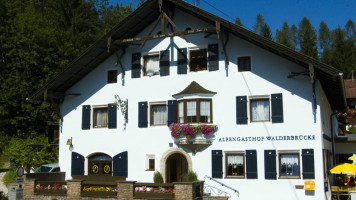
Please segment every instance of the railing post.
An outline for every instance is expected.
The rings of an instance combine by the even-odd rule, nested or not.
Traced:
[[[81,197],[81,192],[82,180],[78,180],[74,179],[72,180],[67,180],[67,197],[70,199],[80,199]]]
[[[196,189],[197,185],[201,185],[201,182],[175,182],[174,185],[174,191],[175,199],[178,200],[198,199],[202,199],[202,194],[197,196]],[[200,192],[202,192],[202,190],[200,187]]]
[[[133,199],[134,197],[134,183],[135,185],[136,181],[118,181],[117,184],[117,198],[118,200],[122,200]]]
[[[23,199],[26,199],[27,196],[34,195],[35,183],[36,179],[30,178],[26,178],[25,176],[24,181],[22,185],[23,193]]]

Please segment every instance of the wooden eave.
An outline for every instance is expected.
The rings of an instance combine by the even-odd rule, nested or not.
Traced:
[[[55,91],[62,94],[101,63],[114,53],[113,48],[117,48],[117,46],[111,46],[108,52],[108,39],[110,38],[113,42],[124,39],[133,38],[139,33],[156,20],[160,15],[158,0],[148,0],[142,5],[105,35],[98,40],[80,56],[72,61],[71,63],[44,85],[31,95],[30,99],[37,100],[43,100],[43,94],[47,91]],[[257,34],[249,30],[237,25],[181,0],[163,0],[163,7],[166,9],[179,9],[206,22],[214,27],[217,22],[220,23],[221,31],[238,37],[275,54],[297,64],[307,69],[310,63],[315,67],[316,78],[320,81],[333,109],[342,110],[346,108],[346,102],[343,79],[340,75],[341,71],[334,68],[293,50],[287,47]],[[130,44],[119,44],[124,47]]]

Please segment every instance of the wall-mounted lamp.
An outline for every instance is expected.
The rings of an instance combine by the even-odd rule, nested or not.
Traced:
[[[66,144],[69,145],[69,150],[72,151],[73,149],[72,137],[69,139],[68,139]]]

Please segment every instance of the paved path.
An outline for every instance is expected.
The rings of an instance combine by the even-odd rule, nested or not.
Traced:
[[[8,188],[4,185],[3,180],[3,178],[6,172],[1,172],[0,175],[0,191],[2,191],[6,196],[8,192]]]

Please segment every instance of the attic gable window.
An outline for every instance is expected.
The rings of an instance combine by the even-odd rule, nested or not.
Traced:
[[[199,49],[197,50],[190,50],[190,71],[194,72],[197,71],[207,70],[207,49]]]
[[[238,71],[241,72],[247,71],[251,71],[251,57],[249,56],[246,56],[242,57],[238,57],[237,59],[238,67]]]
[[[108,84],[113,83],[117,83],[117,70],[109,70],[107,73],[107,82]]]
[[[159,54],[154,54],[156,55],[148,55],[144,57],[144,75],[147,76],[159,75],[159,69],[160,71],[159,62]]]

